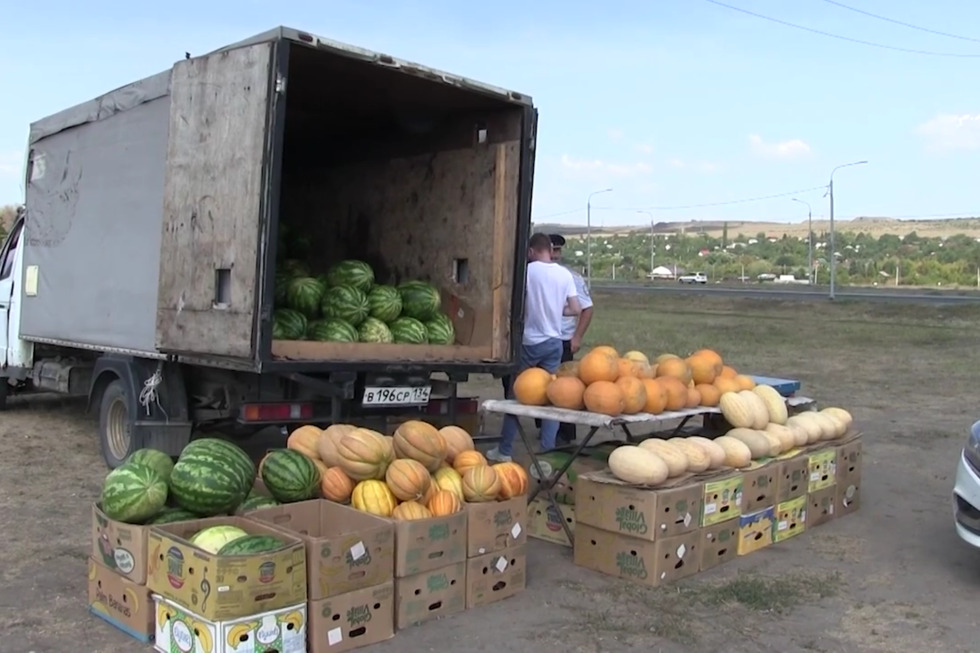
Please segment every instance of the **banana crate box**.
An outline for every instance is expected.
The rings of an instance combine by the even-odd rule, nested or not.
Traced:
[[[154,594],[155,610],[155,650],[166,653],[306,653],[307,613],[306,603],[235,619],[220,621],[210,621],[190,611],[176,603]]]

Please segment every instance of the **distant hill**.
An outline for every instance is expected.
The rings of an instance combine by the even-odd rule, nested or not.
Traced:
[[[876,237],[886,234],[903,235],[915,232],[920,236],[943,237],[959,234],[980,238],[980,217],[924,220],[905,220],[883,217],[860,217],[850,220],[835,220],[835,230],[839,232],[863,232]],[[806,237],[807,221],[792,223],[733,221],[727,221],[729,237],[736,237],[739,233],[753,236],[761,232],[770,237],[780,238],[784,234],[791,237]],[[653,229],[655,233],[701,233],[720,238],[724,229],[725,221],[657,222]],[[572,236],[585,235],[586,227],[579,225],[542,224],[534,226],[533,230]],[[651,227],[640,225],[600,228],[593,226],[592,233],[614,235],[636,232],[649,233]],[[829,221],[813,219],[813,231],[819,233],[829,231]]]

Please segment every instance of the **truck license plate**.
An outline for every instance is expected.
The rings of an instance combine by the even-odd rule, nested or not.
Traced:
[[[426,405],[430,402],[431,386],[422,386],[420,387],[366,387],[363,396],[362,405],[371,407],[394,406]]]

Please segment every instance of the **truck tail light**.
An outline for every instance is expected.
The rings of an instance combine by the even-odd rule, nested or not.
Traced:
[[[312,403],[301,403],[284,402],[280,403],[256,403],[244,404],[241,409],[242,420],[246,422],[268,422],[272,421],[312,419],[314,412]]]

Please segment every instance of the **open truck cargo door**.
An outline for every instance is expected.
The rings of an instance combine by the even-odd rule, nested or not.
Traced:
[[[251,359],[255,357],[255,313],[258,301],[263,225],[267,209],[267,173],[271,150],[269,125],[275,110],[277,42],[262,42],[179,62],[174,66],[171,79],[169,135],[164,196],[156,346],[162,352]]]

